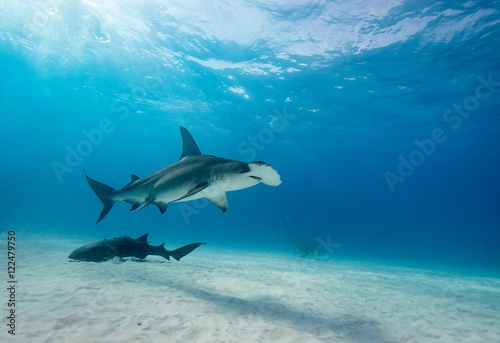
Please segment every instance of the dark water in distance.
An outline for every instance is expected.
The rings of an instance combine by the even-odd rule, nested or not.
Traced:
[[[154,243],[204,241],[213,246],[293,252],[292,242],[306,235],[317,244],[336,243],[332,251],[334,257],[437,265],[478,270],[499,270],[500,118],[500,3],[496,1],[461,2],[365,1],[346,2],[280,1],[268,3],[236,1],[170,3],[162,1],[90,3],[76,0],[0,4],[0,109],[1,175],[0,228],[26,232],[54,233],[65,236],[97,238],[126,235],[136,237],[149,232]],[[283,183],[279,187],[257,186],[228,194],[229,210],[225,214],[209,202],[183,203],[192,207],[184,213],[178,204],[171,204],[163,217],[153,205],[132,213],[128,204],[118,203],[101,223],[95,225],[102,205],[85,180],[84,173],[117,189],[129,182],[131,173],[144,177],[179,159],[181,152],[180,125],[189,129],[203,153],[249,162],[260,160],[270,164],[280,173]]]

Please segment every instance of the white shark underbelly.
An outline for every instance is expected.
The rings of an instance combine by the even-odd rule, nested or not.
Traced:
[[[191,196],[178,200],[178,202],[190,201],[202,198],[206,198],[209,200],[223,196],[225,196],[226,192],[239,190],[251,187],[256,185],[260,183],[260,181],[247,175],[231,175],[233,176],[228,176],[221,180],[212,183],[207,187],[201,191]]]

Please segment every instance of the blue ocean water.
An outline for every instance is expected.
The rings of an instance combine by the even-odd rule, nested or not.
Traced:
[[[500,260],[500,180],[500,115],[500,1],[274,1],[270,2],[232,1],[67,1],[0,2],[0,110],[1,174],[0,227],[28,234],[33,232],[75,237],[140,236],[145,233],[160,241],[189,243],[202,240],[213,246],[293,252],[293,243],[307,235],[311,242],[326,249],[332,257],[498,272]],[[203,153],[247,162],[263,160],[279,172],[283,182],[279,187],[257,186],[228,194],[229,210],[225,213],[207,201],[170,205],[163,217],[152,205],[137,212],[129,212],[129,204],[118,203],[101,223],[95,224],[102,206],[84,178],[84,169],[92,178],[118,189],[129,182],[131,173],[144,177],[178,160],[182,149],[179,125],[189,129]]]

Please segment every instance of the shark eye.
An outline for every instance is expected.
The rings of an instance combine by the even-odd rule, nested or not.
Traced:
[[[265,163],[261,161],[260,161],[255,162],[259,165],[265,165]]]

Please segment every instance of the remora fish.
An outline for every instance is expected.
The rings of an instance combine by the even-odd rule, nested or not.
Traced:
[[[187,201],[203,198],[207,199],[216,205],[224,212],[228,209],[228,204],[226,192],[248,188],[261,182],[267,185],[276,186],[281,184],[280,175],[269,165],[263,162],[246,163],[228,159],[216,157],[212,155],[202,155],[197,145],[189,132],[184,127],[180,127],[183,144],[183,151],[179,161],[168,166],[143,179],[131,174],[132,181],[123,188],[116,190],[85,175],[90,185],[103,204],[103,208],[97,223],[104,218],[116,202],[124,201],[132,205],[131,210],[139,210],[150,204],[156,205],[163,215],[169,203]]]
[[[117,257],[121,258],[130,257],[135,257],[141,259],[145,258],[149,255],[154,255],[163,257],[170,261],[170,256],[178,261],[204,243],[193,243],[171,251],[164,249],[164,243],[158,246],[149,245],[147,239],[148,233],[136,239],[124,236],[119,238],[106,239],[85,245],[75,250],[69,255],[69,259],[73,260],[82,261],[100,262]]]

